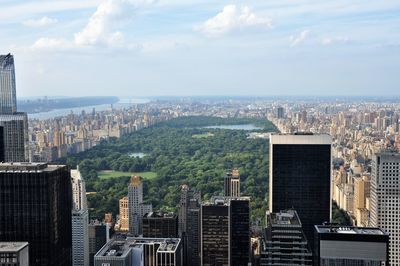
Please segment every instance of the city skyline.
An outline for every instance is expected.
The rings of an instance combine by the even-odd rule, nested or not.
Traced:
[[[16,73],[19,96],[57,95],[109,95],[110,90],[119,95],[141,95],[146,96],[169,95],[375,95],[379,93],[396,94],[398,81],[396,71],[399,67],[400,35],[396,29],[399,22],[400,4],[393,1],[305,1],[220,1],[216,3],[209,1],[194,1],[110,0],[98,0],[74,1],[43,1],[39,3],[31,1],[3,1],[0,13],[1,45],[2,54],[14,53],[18,69]]]

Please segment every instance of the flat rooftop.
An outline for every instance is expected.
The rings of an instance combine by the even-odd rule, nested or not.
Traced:
[[[0,242],[0,253],[9,252],[17,252],[21,250],[30,244],[27,243],[29,242]]]
[[[318,233],[325,234],[344,234],[365,235],[387,235],[384,231],[379,228],[360,227],[344,226],[338,226],[320,225],[316,225],[315,227]]]
[[[141,247],[145,245],[159,245],[157,252],[168,252],[175,253],[181,241],[179,238],[148,238],[132,237],[128,237],[124,240],[117,239],[119,240],[112,239],[101,248],[94,257],[119,257],[123,258],[129,255],[132,249],[133,248],[137,248]]]
[[[150,212],[145,214],[143,218],[156,218],[154,219],[161,218],[168,218],[172,219],[177,218],[177,214],[170,212],[157,211],[155,212]]]
[[[301,223],[296,211],[294,210],[284,210],[277,213],[271,213],[269,214],[271,221],[272,225],[300,225],[301,227]]]
[[[47,171],[50,172],[60,168],[65,167],[64,165],[50,165],[46,163],[38,163],[18,162],[7,162],[5,163],[0,163],[0,172],[43,172]]]

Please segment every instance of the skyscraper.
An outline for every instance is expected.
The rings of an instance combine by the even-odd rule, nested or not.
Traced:
[[[384,153],[379,153],[373,156],[372,161],[371,173],[370,202],[371,226],[380,228],[389,234],[389,247],[390,265],[400,265],[400,153],[395,153],[386,152]]]
[[[1,94],[0,101],[0,114],[13,114],[17,112],[16,99],[16,88],[15,73],[14,60],[13,55],[10,54],[6,55],[0,55],[0,96]]]
[[[344,227],[332,225],[315,225],[315,237],[316,243],[314,249],[314,266],[321,266],[327,265],[334,266],[343,266],[366,265],[373,266],[388,265],[388,253],[389,235],[379,228],[357,227]],[[389,264],[393,266],[398,264]]]
[[[128,201],[128,197],[125,197],[119,200],[119,212],[120,226],[119,230],[122,231],[129,231],[129,214]]]
[[[27,242],[0,242],[0,265],[3,266],[29,266],[29,243]]]
[[[0,126],[0,162],[4,162],[5,157],[4,146],[4,127]]]
[[[89,231],[88,226],[89,218],[87,209],[83,209],[79,210],[73,210],[72,213],[72,259],[73,257],[72,264],[74,266],[89,266]]]
[[[143,204],[143,184],[140,176],[132,176],[128,189],[129,219],[129,232],[134,235],[138,236],[142,234],[142,219],[143,215],[147,213],[152,212],[152,206],[149,204]]]
[[[29,243],[29,258],[31,266],[49,266],[54,265],[71,266],[71,261],[72,234],[71,225],[72,197],[69,168],[65,166],[28,163],[2,163],[0,166],[0,241],[24,241]]]
[[[153,212],[147,213],[143,216],[142,220],[143,228],[143,237],[158,238],[178,238],[178,216],[174,213],[169,213],[161,211]]]
[[[249,261],[250,240],[249,205],[249,198],[245,197],[236,198],[224,197],[213,197],[210,202],[203,203],[201,207],[201,265],[205,266],[222,265],[232,266],[247,265]]]
[[[224,178],[224,196],[229,197],[240,197],[240,178],[239,171],[238,169],[234,169],[231,173],[227,172]]]
[[[28,161],[28,130],[27,113],[18,113],[16,103],[16,87],[15,76],[14,59],[12,55],[8,54],[9,55],[0,55],[0,96],[1,94],[0,103],[0,124],[4,129],[3,136],[4,134],[4,161],[9,162],[21,162]]]
[[[284,210],[277,213],[267,213],[267,225],[265,233],[264,245],[261,246],[266,249],[261,251],[261,266],[272,265],[312,265],[312,253],[309,249],[307,241],[303,231],[301,222],[295,210]]]
[[[89,266],[89,228],[88,230],[89,219],[86,195],[85,182],[82,177],[79,169],[71,170],[72,195],[73,197],[72,224],[72,248],[73,266]]]
[[[304,232],[310,245],[313,246],[313,233],[314,225],[330,221],[331,211],[331,191],[330,187],[331,179],[331,145],[332,141],[330,135],[315,135],[307,133],[299,133],[292,135],[281,134],[271,135],[270,142],[270,150],[269,207],[269,212],[277,212],[288,209],[296,209],[303,226]]]
[[[189,189],[188,185],[181,185],[181,193],[179,214],[178,216],[179,226],[178,233],[182,240],[184,253],[184,265],[189,265],[196,266],[200,265],[200,211],[201,193],[197,192],[193,190]]]

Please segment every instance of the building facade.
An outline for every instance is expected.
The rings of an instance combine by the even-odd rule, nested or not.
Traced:
[[[224,178],[224,196],[229,197],[240,197],[240,178],[239,171],[238,169],[234,169],[230,174],[230,172],[226,173],[225,177]]]
[[[266,227],[264,239],[262,247],[260,263],[261,266],[272,265],[312,265],[312,253],[308,246],[307,240],[303,231],[301,222],[295,210],[285,210],[278,213],[267,213],[267,227]]]
[[[0,242],[0,266],[29,266],[29,243],[27,242]]]
[[[143,204],[143,184],[140,176],[132,176],[128,189],[128,197],[129,219],[129,232],[134,235],[138,236],[142,234],[142,219],[143,215],[147,213],[152,212],[152,206],[149,204]]]
[[[73,210],[72,213],[72,266],[89,266],[89,233],[88,222],[89,224],[88,209],[83,209],[81,210]]]
[[[371,186],[370,191],[371,197],[370,204],[371,226],[380,228],[389,234],[390,243],[389,247],[390,265],[400,265],[400,154],[387,152],[388,153],[379,153],[373,156],[372,160],[371,175]]]
[[[329,135],[324,135],[302,134],[298,133],[293,135],[279,134],[271,135],[270,144],[269,207],[269,212],[278,212],[282,210],[295,209],[302,223],[305,234],[309,244],[313,246],[313,226],[325,222],[329,222],[331,217],[331,146],[332,140]]]
[[[3,127],[4,143],[4,162],[24,162],[29,160],[28,143],[28,129],[27,114],[25,113],[17,112],[16,95],[15,69],[14,64],[14,59],[12,55],[8,54],[9,55],[0,55],[0,126]]]
[[[119,230],[122,231],[129,231],[129,210],[128,197],[125,197],[119,200],[119,212],[120,226]]]
[[[180,238],[151,238],[129,237],[120,237],[111,240],[98,251],[94,258],[94,266],[131,266],[133,265],[138,266],[183,266],[182,261],[182,248]]]
[[[72,244],[71,216],[72,206],[72,199],[70,175],[69,170],[67,166],[27,163],[2,163],[0,166],[0,241],[25,241],[29,243],[29,257],[31,266],[60,265],[71,266]]]
[[[388,247],[389,245],[389,236],[385,232],[378,228],[358,227],[342,227],[335,225],[315,225],[315,238],[316,242],[314,248],[314,265],[319,266],[342,266],[365,265],[374,266],[389,265]],[[397,264],[389,264],[393,266]]]
[[[230,197],[212,197],[211,201],[201,205],[201,265],[205,266],[220,265],[232,266],[247,265],[250,260],[249,256],[250,244],[250,224],[249,205],[250,199],[247,197],[234,198]]]
[[[143,230],[143,237],[158,238],[178,238],[178,216],[174,213],[168,213],[160,211],[158,212],[153,212],[147,213],[143,216],[142,220]]]

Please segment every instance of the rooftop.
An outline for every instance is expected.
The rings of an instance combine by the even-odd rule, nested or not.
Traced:
[[[271,213],[270,212],[269,217],[271,220],[272,225],[300,225],[301,227],[301,223],[297,213],[295,210],[283,210],[278,213]]]
[[[19,162],[7,162],[5,163],[0,163],[0,172],[35,172],[52,171],[56,170],[60,168],[65,167],[64,165],[49,165],[46,163],[39,163]]]
[[[27,243],[29,242],[0,242],[0,252],[16,252],[21,250],[30,244]]]
[[[178,215],[172,212],[157,211],[155,212],[150,212],[145,214],[144,217],[145,218],[176,218],[177,216]]]
[[[114,239],[111,240],[102,247],[97,253],[94,257],[125,257],[129,255],[132,248],[136,248],[140,247],[144,245],[159,245],[157,252],[169,252],[174,253],[178,247],[180,243],[180,238],[149,238],[131,237],[127,237],[123,240],[119,239],[118,240]]]
[[[366,235],[387,235],[384,231],[379,228],[359,227],[348,226],[326,225],[316,225],[315,227],[318,233],[323,234],[345,234]]]

